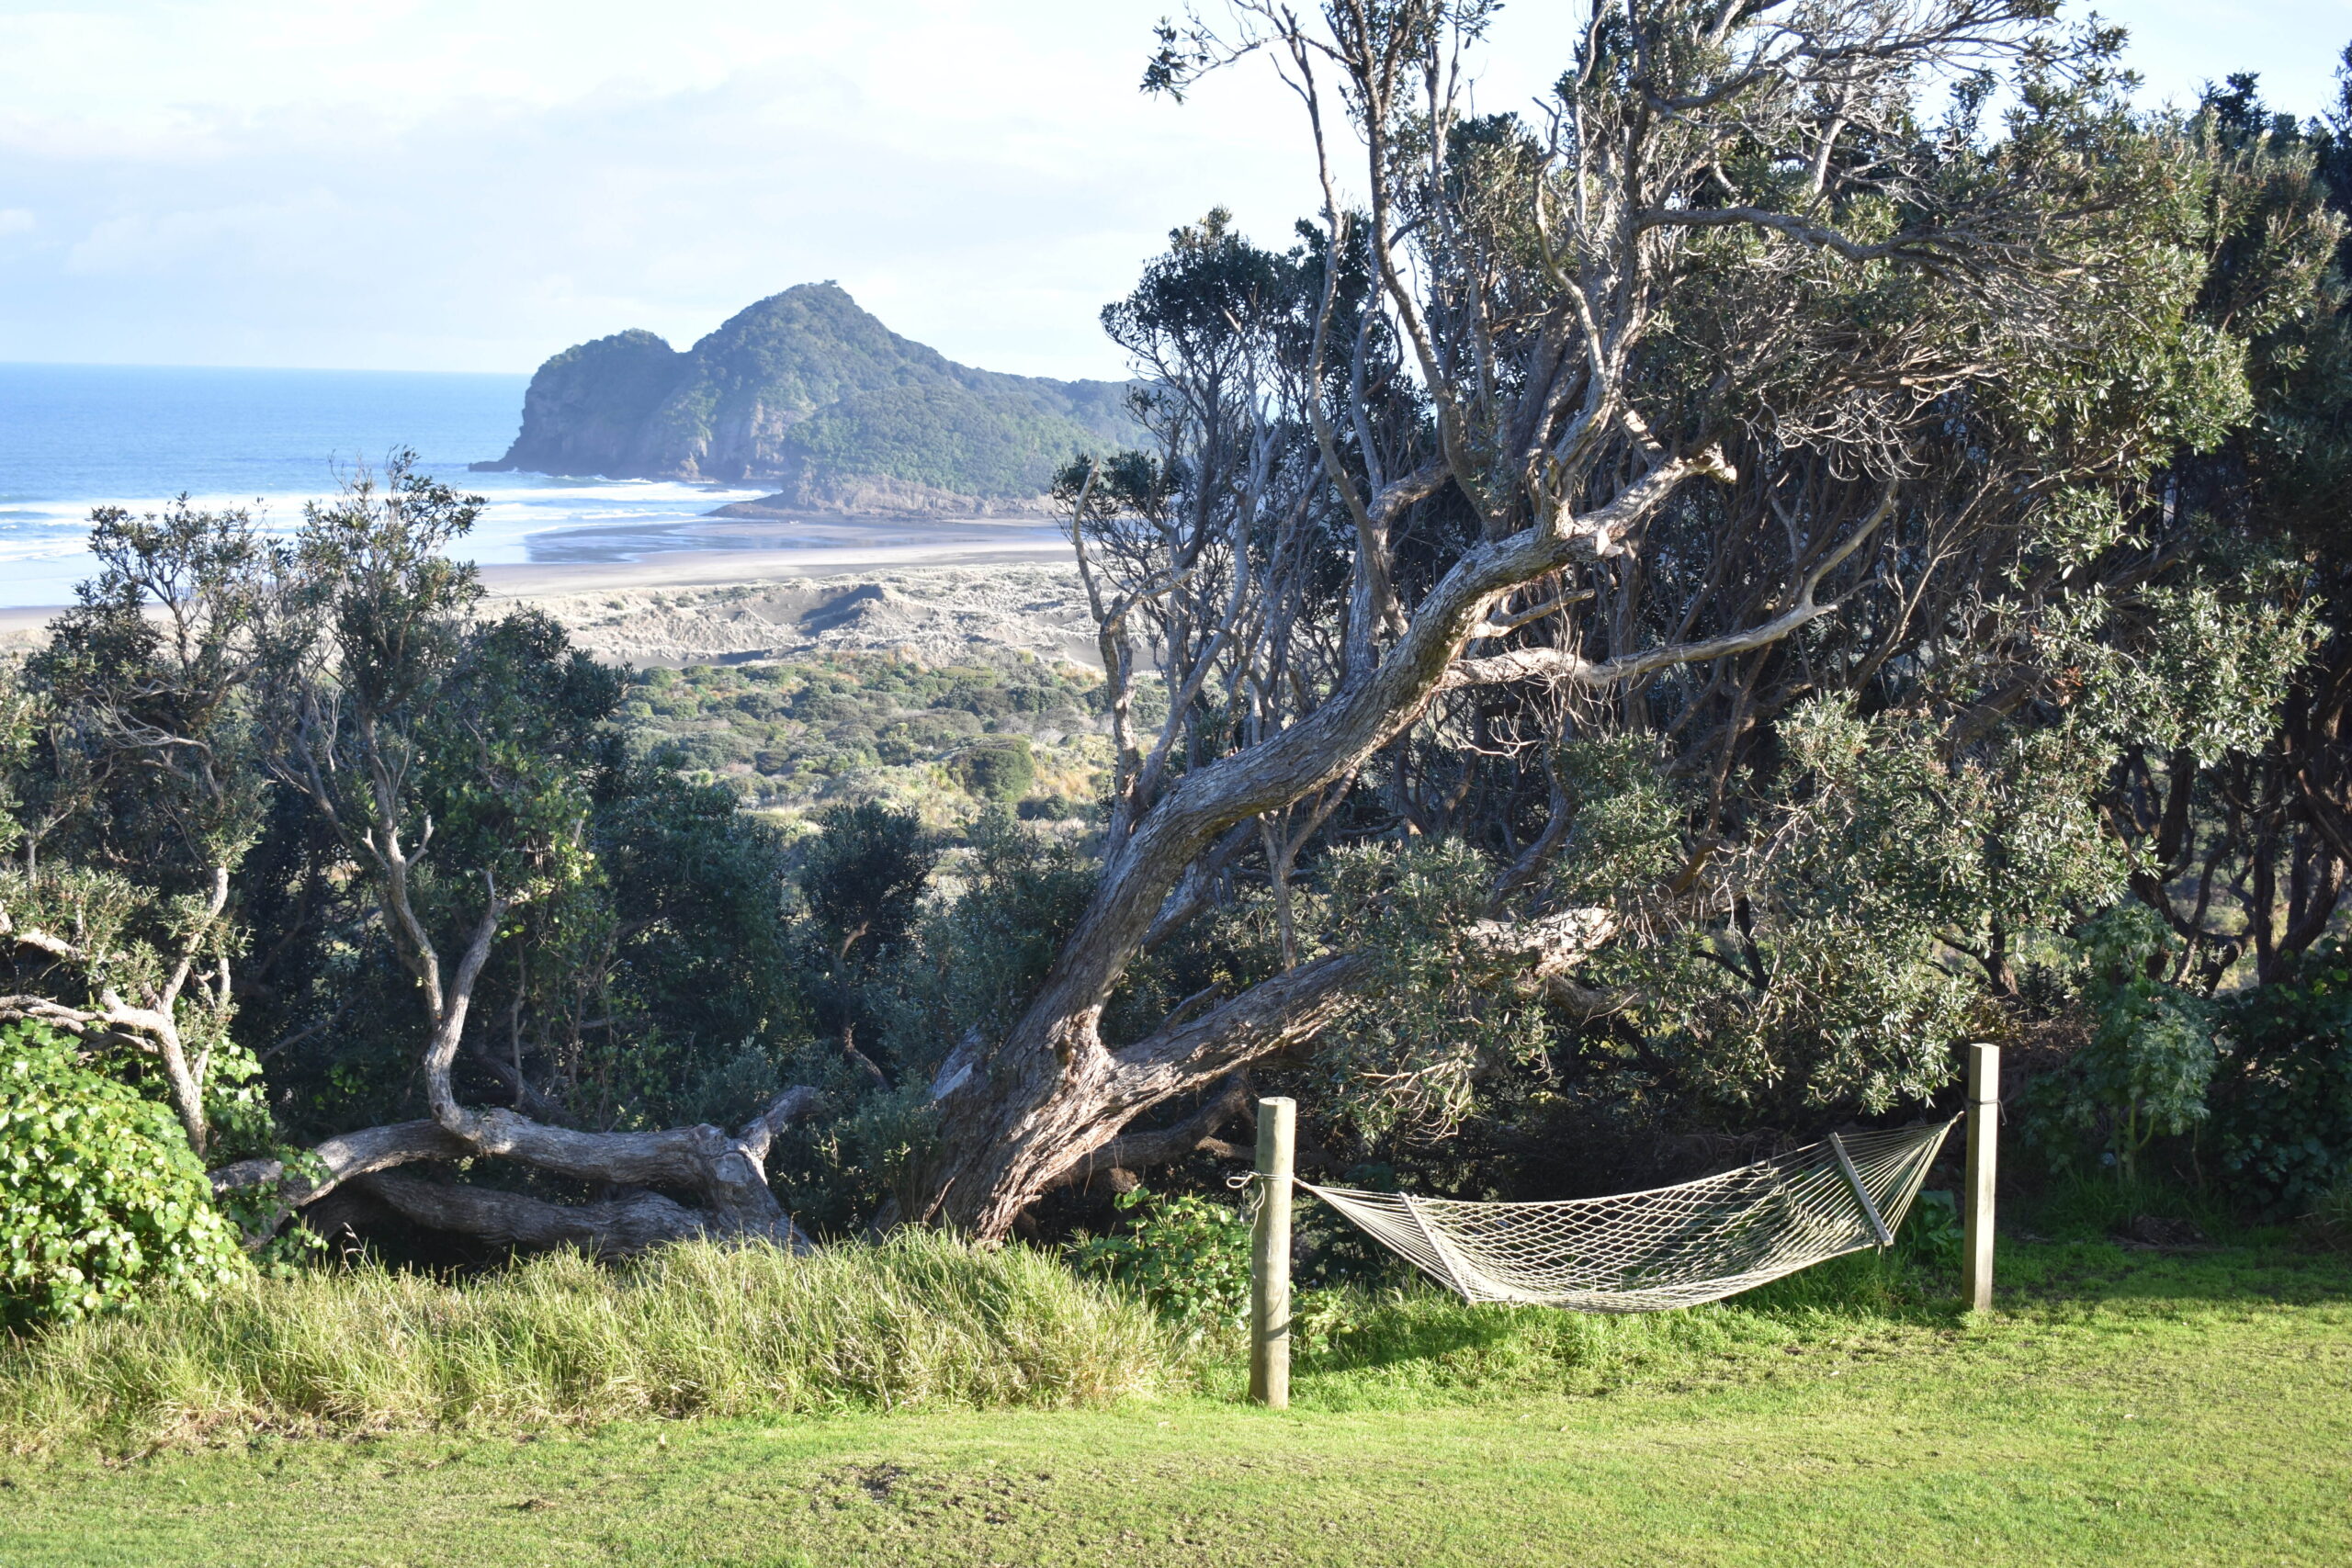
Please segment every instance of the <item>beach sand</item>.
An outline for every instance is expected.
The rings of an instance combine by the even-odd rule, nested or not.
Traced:
[[[484,607],[492,615],[507,605],[541,609],[565,626],[576,645],[604,662],[639,667],[754,662],[824,651],[903,651],[933,665],[956,661],[978,644],[1022,651],[1052,662],[1099,665],[1095,629],[1073,566],[1066,563],[990,561],[983,564],[937,564],[654,586],[531,584],[531,591],[501,591]]]
[[[950,523],[834,524],[800,529],[791,548],[744,548],[752,540],[731,534],[631,559],[589,558],[483,567],[488,615],[524,605],[543,609],[568,627],[577,644],[603,661],[644,667],[749,661],[824,649],[903,649],[929,661],[950,660],[975,642],[1016,649],[1057,661],[1097,662],[1094,632],[1066,544],[1051,524],[979,520]],[[37,648],[58,607],[0,609],[0,650]],[[593,558],[600,541],[565,536],[566,544]]]

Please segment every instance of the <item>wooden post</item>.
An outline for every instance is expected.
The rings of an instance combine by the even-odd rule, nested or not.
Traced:
[[[1971,1311],[1989,1312],[1993,1304],[1995,1239],[1995,1196],[2000,1111],[1999,1094],[2000,1049],[1995,1045],[1980,1043],[1970,1046],[1968,1093],[1968,1133],[1964,1201],[1964,1296]]]
[[[1257,1105],[1259,1205],[1253,1237],[1250,1399],[1276,1410],[1288,1408],[1291,1308],[1292,1190],[1296,1106],[1290,1098],[1261,1098]]]

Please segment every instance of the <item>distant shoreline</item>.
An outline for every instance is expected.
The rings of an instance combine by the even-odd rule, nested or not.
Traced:
[[[148,511],[186,491],[201,507],[252,506],[272,532],[294,526],[307,500],[331,494],[344,471],[399,446],[420,452],[420,468],[486,499],[461,553],[477,563],[497,600],[578,592],[710,588],[910,569],[1069,562],[1069,544],[1040,497],[1018,503],[961,501],[918,488],[868,487],[861,506],[799,507],[749,486],[468,471],[469,462],[509,445],[524,384],[510,376],[0,366],[0,649],[30,647],[96,566],[86,551],[89,508],[106,502]]]
[[[481,578],[494,598],[511,598],[614,589],[741,586],[810,578],[938,568],[1069,563],[1069,546],[1011,539],[1002,544],[963,542],[939,545],[817,547],[767,550],[708,549],[666,552],[630,561],[502,564],[481,567]]]
[[[746,587],[812,579],[940,569],[1069,564],[1069,546],[1028,536],[1009,536],[999,542],[959,532],[955,538],[922,544],[842,543],[772,549],[693,548],[653,553],[638,559],[491,564],[479,569],[493,603],[585,592],[653,589]],[[39,646],[47,625],[68,606],[62,603],[42,606],[0,607],[0,652]]]

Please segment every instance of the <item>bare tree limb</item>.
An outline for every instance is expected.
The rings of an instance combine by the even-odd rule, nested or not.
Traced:
[[[400,1173],[381,1173],[360,1179],[365,1190],[413,1223],[528,1251],[569,1247],[607,1256],[624,1256],[707,1234],[708,1227],[702,1214],[651,1191],[587,1204],[560,1204],[495,1189],[435,1182]]]

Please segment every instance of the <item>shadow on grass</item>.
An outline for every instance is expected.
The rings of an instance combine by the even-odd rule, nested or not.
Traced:
[[[1304,1400],[1334,1408],[1565,1394],[1597,1395],[1642,1385],[1682,1388],[1730,1379],[1744,1380],[1811,1347],[1883,1340],[1905,1334],[1951,1328],[1960,1321],[1958,1306],[1923,1292],[1920,1272],[1904,1258],[1871,1253],[1842,1258],[1729,1301],[1678,1311],[1622,1314],[1584,1314],[1534,1306],[1470,1305],[1431,1288],[1330,1293],[1306,1305],[1295,1362]]]
[[[2173,1249],[2137,1247],[2111,1239],[2002,1244],[1997,1274],[2004,1302],[2155,1304],[2211,1310],[2236,1305],[2317,1305],[2352,1303],[2352,1254],[2308,1248],[2283,1231],[2250,1245]]]
[[[1868,1252],[1843,1258],[1716,1303],[1656,1314],[1601,1315],[1529,1306],[1468,1305],[1432,1288],[1334,1294],[1306,1311],[1295,1362],[1303,1399],[1330,1408],[1559,1394],[1601,1394],[1638,1386],[1681,1388],[1767,1376],[1815,1351],[1876,1351],[1946,1343],[1969,1321],[1959,1299],[1958,1269],[1896,1254]],[[2155,1311],[2165,1316],[2352,1302],[2352,1257],[2274,1246],[2234,1247],[2191,1255],[2131,1250],[2110,1242],[2034,1243],[2004,1238],[2000,1258],[2003,1314],[2116,1310],[2127,1318]]]

